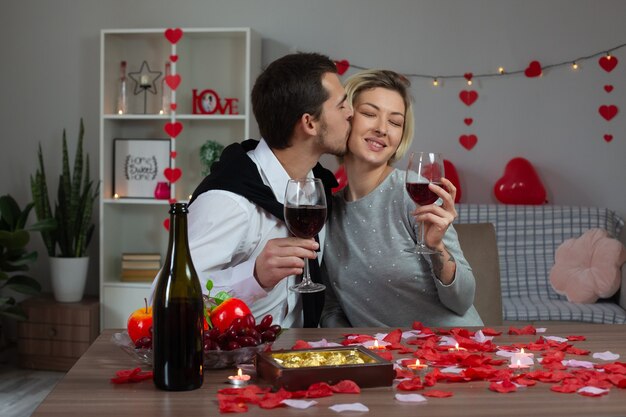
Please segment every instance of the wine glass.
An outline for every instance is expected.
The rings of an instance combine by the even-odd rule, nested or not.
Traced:
[[[297,237],[308,239],[317,235],[324,225],[327,214],[326,198],[323,184],[318,178],[304,178],[302,179],[290,179],[286,187],[284,205],[284,212],[285,222],[290,232]],[[310,277],[308,258],[305,258],[303,278],[300,284],[291,286],[290,290],[302,293],[310,293],[322,291],[326,288],[323,284],[313,282]]]
[[[415,203],[421,206],[432,204],[438,200],[439,196],[429,189],[429,184],[434,183],[442,188],[442,183],[441,178],[444,177],[444,168],[442,155],[438,153],[422,152],[410,154],[408,166],[406,172],[405,183],[408,194]],[[435,254],[439,252],[426,246],[424,242],[425,230],[424,222],[422,221],[420,227],[420,232],[417,239],[416,246],[405,251],[418,254]]]

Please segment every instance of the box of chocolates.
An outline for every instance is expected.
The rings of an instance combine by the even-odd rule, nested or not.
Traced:
[[[281,387],[291,391],[307,389],[312,383],[325,382],[332,385],[342,380],[352,380],[362,388],[381,386],[391,386],[395,375],[392,363],[383,359],[369,350],[361,346],[351,347],[334,347],[288,350],[282,350],[258,353],[256,357],[256,369],[258,377],[270,383],[277,389]]]

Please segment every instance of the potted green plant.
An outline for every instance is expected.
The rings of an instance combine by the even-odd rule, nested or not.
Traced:
[[[73,171],[70,168],[65,128],[63,132],[62,166],[53,213],[51,207],[41,145],[39,145],[38,156],[39,167],[35,175],[31,177],[31,188],[36,215],[40,221],[54,219],[57,225],[55,229],[40,231],[50,259],[51,282],[55,300],[62,302],[76,302],[82,300],[86,279],[89,259],[86,250],[93,234],[94,226],[92,219],[93,207],[98,195],[99,185],[90,179],[89,155],[83,156],[84,123],[81,117],[78,140],[74,162]]]
[[[30,269],[30,265],[37,260],[37,251],[29,252],[26,247],[30,240],[30,231],[40,230],[49,230],[54,227],[56,222],[52,219],[43,222],[39,222],[27,227],[26,223],[34,203],[28,203],[22,211],[15,199],[9,195],[5,195],[0,198],[0,317],[18,320],[23,320],[27,318],[25,313],[13,297],[6,293],[6,289],[19,293],[29,295],[35,295],[41,292],[41,284],[25,273]],[[0,335],[2,334],[0,324]]]

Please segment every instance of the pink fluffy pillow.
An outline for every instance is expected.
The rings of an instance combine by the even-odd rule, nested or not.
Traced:
[[[608,235],[607,231],[603,229],[590,229],[578,238],[568,239],[559,246],[555,254],[555,263],[550,273],[549,279],[556,292],[567,297],[570,302],[581,303],[593,303],[600,298],[607,298],[616,293],[620,286],[621,280],[620,267],[626,260],[626,249],[622,243]]]

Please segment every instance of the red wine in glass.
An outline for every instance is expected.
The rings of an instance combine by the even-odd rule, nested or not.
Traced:
[[[409,194],[412,200],[416,203],[420,205],[426,205],[433,204],[440,197],[429,189],[429,183],[406,183],[406,187]],[[433,183],[441,187],[443,187],[441,183]]]
[[[324,187],[320,179],[313,178],[306,178],[302,179],[290,179],[285,190],[284,209],[284,216],[286,225],[290,232],[297,237],[308,239],[312,238],[317,235],[324,225],[326,219],[327,211],[326,199]],[[303,293],[309,293],[321,291],[326,287],[322,284],[313,282],[310,277],[308,258],[305,258],[302,282],[296,285],[291,286],[290,290]]]
[[[285,206],[285,220],[289,229],[295,236],[306,239],[311,238],[318,234],[324,225],[327,213],[327,207],[318,205],[312,206]]]
[[[443,159],[440,153],[419,152],[410,154],[405,180],[405,185],[408,193],[412,200],[421,206],[432,204],[438,200],[438,195],[429,189],[429,184],[433,183],[442,187],[441,179],[444,175],[444,170]],[[410,249],[405,249],[407,252],[419,254],[434,254],[438,252],[430,248],[424,243],[425,231],[425,225],[422,221],[415,247]]]

